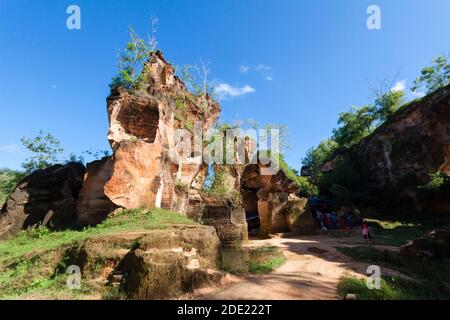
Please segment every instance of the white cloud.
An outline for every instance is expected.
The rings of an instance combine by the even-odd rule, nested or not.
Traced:
[[[57,86],[54,84],[51,86],[53,89],[56,89]]]
[[[404,91],[406,87],[406,78],[405,80],[399,81],[395,84],[391,90],[393,92],[395,92]]]
[[[253,68],[257,71],[271,70],[271,67],[264,64],[260,64],[255,67]]]
[[[8,153],[13,154],[19,153],[21,150],[20,146],[13,144],[9,144],[11,145],[0,145],[0,152]]]
[[[218,95],[220,99],[224,99],[241,96],[246,94],[255,92],[255,89],[248,85],[246,85],[242,87],[238,87],[232,86],[226,83],[220,83],[215,87],[215,91]]]
[[[263,64],[259,64],[254,66],[250,66],[243,64],[242,64],[239,69],[240,73],[247,74],[245,73],[254,72],[262,72],[271,70],[271,67],[267,65]]]
[[[269,81],[273,81],[273,80],[272,76],[267,76],[266,75],[265,80]]]
[[[240,73],[243,73],[244,74],[249,72],[250,71],[250,67],[245,65],[241,65],[239,69]]]

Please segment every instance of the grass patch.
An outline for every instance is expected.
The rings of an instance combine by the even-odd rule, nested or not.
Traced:
[[[249,272],[261,274],[262,273],[268,273],[274,270],[282,265],[286,262],[286,259],[282,253],[277,247],[269,246],[261,246],[263,247],[254,248],[250,249],[249,254],[250,258],[249,265]]]
[[[359,279],[352,277],[343,277],[338,285],[338,292],[340,296],[344,297],[349,293],[355,294],[358,301],[359,300],[408,300],[426,298],[422,296],[419,296],[415,284],[397,277],[382,277],[380,289],[375,289],[371,290],[367,288],[366,279]]]
[[[31,252],[47,251],[62,246],[84,240],[91,237],[116,233],[123,232],[142,231],[156,229],[164,229],[173,224],[194,224],[194,222],[185,216],[168,210],[159,209],[149,210],[138,209],[126,211],[106,220],[97,226],[86,228],[82,230],[67,230],[55,232],[51,232],[45,228],[33,229],[21,232],[12,239],[0,242],[0,265],[6,260],[17,258]]]
[[[404,222],[396,220],[382,219],[364,219],[372,229],[374,238],[372,243],[377,245],[398,246],[404,245],[409,241],[418,238],[435,226],[431,222],[425,221],[420,222],[416,221],[406,221]]]
[[[159,229],[164,229],[173,225],[195,224],[185,216],[171,211],[159,209],[151,210],[138,209],[126,211],[108,219],[99,225],[81,230],[68,230],[56,232],[52,232],[45,228],[40,228],[23,231],[13,238],[0,242],[0,299],[18,299],[23,298],[52,299],[82,299],[94,296],[117,297],[117,292],[101,292],[105,289],[101,285],[84,281],[80,290],[68,290],[66,283],[68,276],[64,271],[60,271],[59,265],[64,259],[63,255],[64,249],[68,246],[87,239],[93,237],[124,232],[134,232]]]
[[[413,281],[397,277],[383,277],[382,285],[380,290],[369,290],[365,284],[365,280],[360,280],[352,278],[343,278],[340,283],[340,293],[344,296],[348,293],[356,293],[362,299],[450,299],[450,259],[412,258],[403,257],[397,253],[384,250],[382,251],[372,247],[361,246],[352,248],[344,247],[337,247],[337,250],[349,256],[358,261],[362,261],[396,270],[412,278]]]

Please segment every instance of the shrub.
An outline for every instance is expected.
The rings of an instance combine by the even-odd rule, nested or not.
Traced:
[[[186,183],[184,183],[178,180],[177,182],[176,180],[175,186],[175,190],[179,192],[188,192],[190,188],[190,186]]]
[[[23,172],[16,171],[9,169],[0,169],[0,208],[19,182],[24,176]]]
[[[156,39],[156,25],[158,21],[155,17],[152,21],[152,35],[148,35],[148,40],[143,39],[138,37],[134,29],[130,27],[129,30],[130,41],[126,45],[124,51],[119,54],[118,69],[116,76],[114,76],[110,85],[111,90],[121,87],[129,91],[136,89],[144,79],[145,75],[144,68],[145,62],[148,58],[150,53],[156,49],[157,42]]]
[[[417,188],[430,192],[440,192],[445,191],[450,189],[450,177],[443,173],[442,173],[436,172],[438,173],[433,173],[429,175],[430,177],[430,181],[426,184],[422,186],[420,186]]]

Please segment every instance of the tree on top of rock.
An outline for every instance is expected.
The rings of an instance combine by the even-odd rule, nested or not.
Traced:
[[[121,87],[129,91],[136,89],[142,81],[144,64],[147,60],[150,53],[155,51],[157,46],[156,31],[156,26],[158,22],[158,18],[152,18],[151,22],[152,28],[152,35],[147,35],[147,39],[139,38],[133,28],[129,28],[130,41],[126,45],[124,51],[119,54],[118,68],[118,72],[113,78],[109,88],[113,89]]]
[[[426,87],[426,93],[430,93],[446,85],[450,84],[450,65],[446,56],[440,55],[432,60],[432,65],[424,68],[421,71],[421,75],[415,80],[414,85],[411,89],[413,92],[417,92],[421,88]]]

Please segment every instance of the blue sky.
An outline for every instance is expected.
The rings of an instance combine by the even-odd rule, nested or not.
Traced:
[[[133,26],[140,35],[150,32],[150,16],[157,16],[159,20],[157,37],[161,48],[168,60],[177,65],[192,63],[202,58],[210,60],[213,78],[236,96],[222,101],[222,121],[255,119],[261,123],[278,123],[288,125],[292,148],[287,154],[288,163],[297,169],[307,149],[329,136],[339,113],[355,105],[362,105],[371,101],[373,95],[369,87],[398,74],[398,81],[404,80],[407,88],[432,57],[450,51],[450,0],[339,0],[223,0],[219,1],[201,0],[178,1],[172,0],[135,1],[115,0],[0,0],[0,111],[0,167],[18,168],[28,154],[20,146],[20,137],[34,137],[40,130],[49,131],[59,139],[67,154],[108,148],[106,136],[108,126],[105,100],[109,92],[108,85],[115,72],[117,52],[126,43],[128,26]],[[66,25],[66,9],[71,3],[81,7],[82,30],[67,30]],[[370,30],[366,28],[367,7],[372,4],[380,5],[382,30]]]

